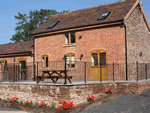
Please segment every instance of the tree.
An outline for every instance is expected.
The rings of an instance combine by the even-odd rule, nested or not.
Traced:
[[[39,10],[41,11],[35,10],[37,11],[30,11],[29,16],[28,16],[25,14],[18,13],[18,16],[15,15],[15,19],[19,20],[19,22],[15,24],[19,25],[15,28],[16,34],[12,36],[11,40],[10,38],[11,41],[19,42],[28,41],[26,40],[30,41],[33,40],[33,39],[30,34],[36,29],[50,17],[53,15],[62,13],[69,12],[69,10],[67,11],[63,10],[62,12],[58,12],[55,10],[49,9],[51,10],[47,9],[49,10],[43,9]]]

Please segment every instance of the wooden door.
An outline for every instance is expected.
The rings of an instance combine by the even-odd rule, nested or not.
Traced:
[[[101,78],[104,82],[104,80],[108,80],[107,70],[106,55],[106,51],[94,51],[92,52],[91,53],[91,59],[92,63],[91,66],[91,80],[94,81],[100,81]]]

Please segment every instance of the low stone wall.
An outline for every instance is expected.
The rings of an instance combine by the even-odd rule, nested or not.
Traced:
[[[100,98],[101,95],[105,95],[104,92],[106,90],[111,87],[114,92],[118,91],[122,91],[122,94],[136,94],[138,95],[150,88],[150,81],[142,81],[144,82],[125,83],[110,83],[92,84],[74,85],[56,85],[58,86],[50,85],[30,85],[12,84],[0,84],[0,98],[5,99],[15,97],[19,97],[19,101],[23,101],[24,102],[27,100],[32,100],[34,104],[34,102],[40,102],[43,100],[47,103],[51,105],[52,101],[56,103],[56,107],[60,104],[65,100],[68,102],[73,102],[75,105],[83,103],[87,101],[87,95],[94,95],[96,99],[97,98]]]

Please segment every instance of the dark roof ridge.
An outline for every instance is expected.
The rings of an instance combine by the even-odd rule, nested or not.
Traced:
[[[104,6],[111,5],[123,2],[126,2],[128,0],[121,0],[111,3],[104,4],[96,6],[86,8],[77,10],[74,10],[70,12],[64,12],[66,13],[52,15],[51,17],[54,16],[66,14],[78,11],[83,11],[89,9],[96,8],[102,6],[100,7]]]

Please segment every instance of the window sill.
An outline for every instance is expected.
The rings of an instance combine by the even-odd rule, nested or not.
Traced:
[[[73,47],[77,45],[78,44],[67,44],[69,45],[65,44],[67,45],[63,45],[63,47]]]
[[[74,68],[71,68],[67,67],[66,70],[71,70],[69,71],[76,70],[74,66]]]

